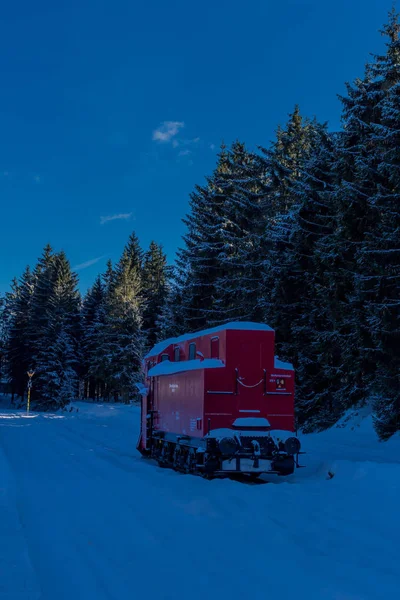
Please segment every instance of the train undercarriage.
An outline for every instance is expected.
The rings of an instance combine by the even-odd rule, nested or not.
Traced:
[[[207,478],[220,477],[234,477],[238,475],[247,475],[254,479],[264,474],[271,474],[281,476],[291,475],[298,465],[298,457],[300,453],[300,441],[294,437],[290,437],[284,442],[277,442],[269,435],[264,432],[254,432],[254,434],[235,432],[232,436],[219,438],[215,437],[207,437],[200,440],[196,438],[156,432],[152,439],[150,448],[146,455],[156,460],[161,467],[170,468],[183,473],[200,475]]]

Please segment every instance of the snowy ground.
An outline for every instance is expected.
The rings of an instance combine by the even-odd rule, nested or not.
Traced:
[[[224,480],[209,481],[163,469],[140,457],[135,448],[140,416],[136,407],[80,404],[78,413],[42,414],[26,418],[23,412],[0,410],[0,600],[133,600],[138,597],[153,599],[238,599],[375,600],[396,597],[400,588],[399,544],[400,540],[400,437],[379,444],[372,431],[370,417],[361,414],[344,427],[335,428],[326,433],[304,437],[303,443],[308,453],[303,459],[307,466],[288,482],[253,485]],[[332,479],[327,478],[328,471],[335,473]]]

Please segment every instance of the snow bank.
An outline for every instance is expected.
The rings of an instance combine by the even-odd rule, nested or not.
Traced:
[[[148,353],[145,358],[160,354],[165,348],[172,344],[178,344],[189,340],[195,338],[220,332],[226,330],[234,330],[273,331],[273,329],[266,324],[250,322],[230,322],[217,327],[211,328],[196,332],[189,333],[175,338],[170,338],[156,344]]]

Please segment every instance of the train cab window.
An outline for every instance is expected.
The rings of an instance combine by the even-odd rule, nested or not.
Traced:
[[[161,357],[161,362],[168,360],[169,360],[169,355],[167,354],[162,354]]]
[[[194,360],[196,357],[196,344],[194,343],[190,343],[189,346],[189,360]]]
[[[214,337],[212,338],[211,339],[211,358],[215,358],[218,359],[219,357],[219,337]]]
[[[179,362],[180,360],[180,348],[178,347],[176,347],[174,351],[174,360],[175,362]]]

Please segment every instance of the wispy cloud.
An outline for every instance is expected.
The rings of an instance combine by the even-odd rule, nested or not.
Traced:
[[[97,263],[104,258],[104,256],[100,256],[77,265],[73,267],[73,270],[76,271],[82,270],[87,268]]]
[[[132,214],[132,212],[128,213],[123,213],[106,216],[101,216],[100,219],[100,224],[103,225],[111,221],[118,220],[127,220],[131,218]]]
[[[152,137],[153,141],[164,143],[169,143],[172,139],[173,143],[177,140],[173,140],[175,137],[184,126],[184,122],[174,121],[164,121],[157,129],[153,131],[153,135]]]
[[[184,121],[163,121],[157,129],[153,131],[152,139],[160,145],[164,145],[177,151],[175,156],[177,164],[181,162],[187,165],[193,165],[193,160],[188,158],[196,154],[196,149],[202,146],[200,137],[191,138],[183,136],[181,130],[186,127]]]
[[[195,137],[197,138],[176,138],[172,141],[172,145],[174,148],[181,147],[193,147],[198,145],[200,141],[200,137]]]
[[[210,150],[213,151],[215,150],[215,144],[211,143],[209,146]]]
[[[41,182],[41,177],[39,175],[35,175],[34,177],[34,181],[36,184],[40,184]]]

